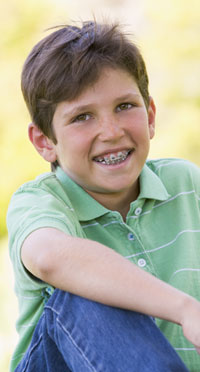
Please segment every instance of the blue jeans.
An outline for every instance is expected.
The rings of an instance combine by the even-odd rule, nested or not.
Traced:
[[[189,372],[174,350],[159,330],[155,323],[150,317],[134,312],[111,307],[93,302],[83,298],[65,292],[60,290],[55,290],[45,307],[42,315],[34,333],[31,344],[21,362],[16,369],[17,372],[114,372]]]

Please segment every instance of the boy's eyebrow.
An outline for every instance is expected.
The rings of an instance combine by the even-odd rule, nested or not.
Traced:
[[[71,109],[67,110],[66,108],[66,110],[63,114],[63,118],[70,116],[72,116],[72,117],[76,115],[81,112],[88,111],[86,110],[92,109],[90,108],[94,105],[92,104],[85,104],[87,105],[82,105],[78,106],[78,105],[70,110]]]
[[[78,105],[71,109],[71,110],[66,108],[66,110],[63,114],[63,118],[65,118],[69,116],[74,116],[81,112],[84,112],[91,109],[93,105],[94,106],[95,106],[95,102],[94,104],[93,102],[88,104],[82,105]],[[138,93],[127,93],[127,94],[115,98],[114,102],[117,103],[121,101],[125,101],[131,99],[137,98],[141,98],[141,95]]]
[[[117,97],[116,100],[117,101],[122,101],[120,100],[124,101],[130,99],[137,98],[141,98],[141,94],[137,93],[130,92],[132,93],[128,93],[122,96]]]

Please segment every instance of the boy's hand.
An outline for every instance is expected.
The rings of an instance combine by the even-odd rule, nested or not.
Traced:
[[[181,323],[183,331],[184,336],[195,346],[197,352],[200,354],[200,303],[193,298],[189,297],[188,298],[184,306],[183,307],[183,313]]]

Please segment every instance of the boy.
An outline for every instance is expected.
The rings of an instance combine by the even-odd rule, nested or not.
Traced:
[[[144,62],[137,47],[115,26],[86,22],[80,28],[73,26],[61,27],[41,41],[33,48],[24,65],[22,76],[22,91],[32,119],[29,129],[30,140],[44,159],[52,164],[54,172],[43,175],[21,187],[13,196],[8,212],[8,228],[10,239],[10,252],[16,277],[16,291],[19,301],[20,314],[17,326],[20,338],[11,366],[11,370],[22,371],[153,371],[196,371],[200,369],[200,319],[199,286],[200,200],[200,172],[196,166],[182,160],[174,159],[147,161],[150,139],[154,137],[155,121],[155,105],[148,92],[148,79]],[[185,365],[157,327],[152,317],[159,318],[158,325],[180,355]]]

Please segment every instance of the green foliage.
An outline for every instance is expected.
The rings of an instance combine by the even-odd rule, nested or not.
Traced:
[[[49,22],[54,11],[53,3],[51,1],[27,0],[10,0],[7,2],[1,2],[0,7],[0,22],[2,27],[0,44],[1,52],[0,66],[1,82],[0,98],[1,102],[0,135],[1,180],[0,187],[0,237],[6,234],[6,230],[5,217],[9,201],[12,194],[20,184],[34,177],[38,173],[45,171],[49,171],[49,167],[34,151],[28,141],[27,136],[27,124],[30,120],[24,103],[22,97],[20,87],[20,76],[23,63],[32,46],[40,39],[45,29],[49,26]]]
[[[1,303],[0,312],[0,371],[5,372],[9,370],[9,363],[11,356],[11,354],[17,342],[17,335],[15,329],[16,315],[18,311],[17,306],[17,300],[14,294],[13,288],[14,284],[13,274],[10,260],[9,259],[7,249],[7,239],[0,241],[0,273],[1,271],[0,282]]]
[[[200,31],[200,4],[198,0],[192,0],[188,3],[181,0],[159,0],[159,2],[154,2],[146,0],[146,12],[151,23],[145,35],[144,48],[149,69],[151,93],[155,98],[158,109],[157,122],[158,130],[158,134],[153,142],[151,153],[156,156],[177,156],[186,158],[200,165],[200,145],[199,141],[200,135],[200,71],[199,63],[200,57],[200,47],[199,43]]]

